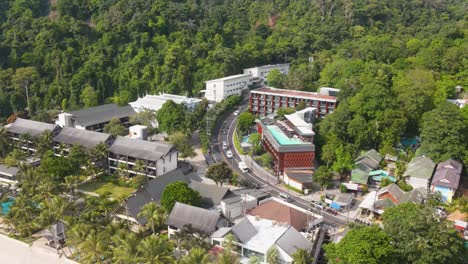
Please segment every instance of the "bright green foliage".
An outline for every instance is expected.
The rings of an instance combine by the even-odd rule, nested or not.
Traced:
[[[147,224],[151,229],[154,235],[155,233],[156,235],[156,229],[161,227],[164,223],[166,219],[166,214],[164,210],[164,209],[154,202],[149,202],[140,208],[140,210],[141,210],[137,217],[142,217],[146,219]]]
[[[467,123],[464,119],[458,107],[446,101],[433,110],[424,114],[422,119],[421,128],[421,136],[422,142],[420,151],[430,157],[436,162],[440,162],[452,158],[463,160],[468,154],[467,150],[468,146],[468,128]]]
[[[82,91],[80,96],[80,100],[84,107],[90,107],[97,106],[98,104],[98,96],[94,88],[89,85],[86,85],[84,89]]]
[[[112,118],[110,122],[104,126],[104,127],[103,131],[114,136],[124,136],[128,134],[128,130],[122,125],[120,120],[116,118]]]
[[[179,132],[174,132],[173,134],[169,135],[169,142],[175,146],[175,147],[179,152],[179,157],[184,158],[190,157],[191,158],[196,156],[196,154],[192,145],[190,141],[190,135],[187,135],[182,132],[178,131]]]
[[[313,259],[307,251],[303,249],[297,249],[295,253],[293,255],[293,263],[296,264],[310,264],[312,263]]]
[[[392,240],[393,245],[402,263],[414,263],[418,264],[429,263],[461,263],[464,256],[463,240],[457,233],[452,224],[444,221],[439,222],[435,217],[433,212],[433,208],[426,206],[410,203],[406,203],[393,208],[387,209],[382,216],[384,227],[384,231],[389,235]]]
[[[279,109],[278,107],[277,113],[277,117],[281,119],[284,119],[284,116],[287,115],[291,114],[297,111],[296,110],[296,109],[285,107],[287,108],[281,107]]]
[[[328,262],[332,264],[344,263],[355,264],[365,264],[398,263],[396,256],[396,252],[391,243],[391,237],[386,234],[379,226],[372,226],[370,227],[358,227],[349,231],[341,241],[337,244],[331,243],[324,246]]]
[[[298,104],[295,109],[298,111],[300,111],[306,108],[307,106],[304,100],[303,102],[302,99]]]
[[[170,134],[176,131],[180,131],[184,129],[185,111],[183,106],[175,103],[171,100],[165,102],[159,111],[158,109],[157,115],[157,119],[159,126],[160,130]]]
[[[268,86],[278,88],[283,88],[284,77],[285,77],[278,69],[274,69],[268,73],[266,80]]]
[[[239,130],[243,133],[249,132],[248,131],[248,129],[253,125],[255,120],[255,116],[249,112],[242,112],[239,116],[237,120],[238,123],[237,124]]]
[[[264,167],[271,168],[271,165],[273,161],[273,156],[268,152],[265,153],[260,156],[260,157],[262,164]]]
[[[212,263],[213,256],[212,255],[207,253],[205,249],[199,248],[194,248],[192,247],[187,255],[182,258],[181,261],[182,264],[207,264]]]
[[[267,263],[272,264],[279,264],[280,262],[278,248],[277,250],[276,245],[273,245],[273,246],[269,248],[266,254],[266,257]]]
[[[232,170],[228,165],[227,163],[223,161],[224,162],[213,164],[209,167],[206,173],[206,177],[213,180],[217,185],[222,186],[224,182],[230,180],[232,177]]]
[[[259,154],[262,149],[261,144],[261,135],[258,133],[251,133],[249,137],[249,142],[252,146],[252,154],[257,155],[255,154]]]
[[[312,177],[313,181],[318,183],[321,187],[322,191],[323,189],[323,188],[328,186],[330,183],[333,176],[332,172],[330,171],[328,167],[324,166],[319,166],[317,170],[315,171],[311,177]]]
[[[199,206],[201,203],[201,198],[200,194],[196,191],[190,188],[186,182],[177,181],[166,186],[164,190],[161,197],[161,205],[165,210],[166,212],[170,212],[177,201],[178,202],[195,206]]]

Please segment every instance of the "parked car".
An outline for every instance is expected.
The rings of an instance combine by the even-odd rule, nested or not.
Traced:
[[[238,111],[237,109],[234,113],[234,116],[238,116],[240,113],[239,109]]]
[[[279,193],[279,198],[283,200],[283,201],[290,202],[292,201],[292,199],[290,195],[286,193],[281,193],[283,192]]]
[[[323,207],[322,203],[315,201],[311,201],[311,206],[312,206],[321,210],[325,209],[324,208],[324,205]]]
[[[227,158],[233,158],[233,155],[231,150],[228,150],[226,153]]]

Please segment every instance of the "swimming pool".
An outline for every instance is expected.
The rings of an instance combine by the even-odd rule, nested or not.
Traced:
[[[0,203],[0,204],[2,208],[2,212],[1,210],[0,214],[5,215],[7,215],[9,213],[11,205],[13,204],[14,200],[14,198],[13,197],[9,197],[8,201],[6,202],[4,202]]]
[[[249,143],[249,136],[243,136],[242,138],[242,142],[245,143]]]
[[[269,131],[280,145],[294,145],[305,144],[305,142],[304,142],[298,138],[296,138],[288,137],[278,126],[272,125],[267,126],[267,127]]]

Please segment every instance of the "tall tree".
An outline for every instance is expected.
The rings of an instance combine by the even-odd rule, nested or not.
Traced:
[[[468,156],[467,150],[468,144],[468,127],[457,106],[447,102],[444,102],[435,109],[424,114],[421,123],[421,139],[422,141],[420,151],[431,157],[434,161],[438,162],[452,158],[462,160]]]
[[[328,262],[332,264],[337,263],[351,263],[355,264],[362,263],[376,264],[383,263],[398,263],[393,245],[391,243],[391,237],[386,234],[379,226],[372,226],[370,227],[356,227],[348,232],[340,242],[336,243],[331,243],[324,246]]]
[[[232,178],[232,171],[230,167],[223,160],[223,162],[210,165],[206,173],[206,177],[213,180],[216,184],[218,187],[218,185],[222,187],[223,183],[228,180]]]
[[[157,111],[157,120],[159,125],[159,129],[169,134],[174,133],[172,132],[179,131],[185,129],[183,120],[185,120],[186,113],[184,108],[182,105],[174,103],[172,100],[169,100],[165,103],[164,103],[160,110]]]
[[[124,136],[128,134],[128,130],[123,126],[120,120],[116,118],[112,118],[110,122],[104,126],[104,132],[110,134],[114,136]]]
[[[184,203],[190,205],[199,206],[201,203],[201,198],[200,193],[190,188],[187,183],[179,181],[169,184],[164,188],[161,198],[161,205],[167,212],[171,211],[176,202]]]
[[[310,264],[313,262],[313,258],[310,255],[310,253],[303,249],[297,249],[295,253],[293,255],[293,263],[296,264]]]
[[[17,69],[12,77],[12,82],[18,90],[19,89],[24,89],[25,94],[28,107],[29,109],[30,107],[30,98],[29,94],[30,92],[30,88],[33,82],[38,79],[39,76],[37,71],[35,67],[22,67],[24,68],[19,68]]]
[[[253,125],[255,120],[255,116],[249,112],[242,112],[239,116],[237,120],[238,129],[242,132],[240,133],[244,133],[248,132],[249,128]]]
[[[82,91],[80,96],[80,100],[82,104],[86,107],[90,107],[97,106],[99,102],[98,101],[98,95],[92,86],[88,85],[86,85],[84,89]]]
[[[169,142],[175,146],[175,147],[179,152],[179,156],[182,158],[188,158],[186,157],[192,158],[196,156],[196,154],[194,150],[194,148],[190,141],[190,135],[185,134],[182,132],[178,131],[169,135]]]
[[[138,246],[139,257],[136,259],[140,263],[163,264],[168,264],[175,263],[175,260],[173,256],[173,248],[170,242],[161,237],[153,236],[149,236],[144,239]]]
[[[319,166],[319,168],[313,173],[312,177],[314,182],[316,182],[320,185],[321,189],[322,190],[329,185],[331,180],[333,176],[332,172],[330,171],[328,167],[324,166]]]
[[[164,210],[164,209],[154,202],[150,202],[141,207],[141,211],[137,216],[145,218],[147,222],[147,225],[151,228],[152,232],[156,235],[156,229],[161,227],[163,225],[166,218],[166,214]]]
[[[393,208],[387,209],[382,216],[384,229],[391,239],[392,243],[391,247],[395,249],[398,254],[400,262],[405,263],[449,263],[462,263],[465,251],[463,245],[463,240],[457,233],[450,223],[437,219],[434,214],[434,209],[428,206],[410,203],[405,203]]]

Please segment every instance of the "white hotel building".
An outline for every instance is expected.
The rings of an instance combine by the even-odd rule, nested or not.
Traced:
[[[206,95],[204,95],[207,100],[215,102],[219,102],[231,95],[241,95],[242,91],[248,89],[249,85],[251,84],[252,74],[240,74],[238,75],[234,75],[218,79],[206,81],[206,90],[200,91]]]
[[[269,73],[273,70],[279,70],[282,74],[286,75],[289,73],[290,65],[289,63],[286,64],[281,64],[267,65],[250,68],[244,69],[244,74],[252,74],[253,79],[254,78],[259,78],[261,82],[261,85],[264,85],[264,83]]]

